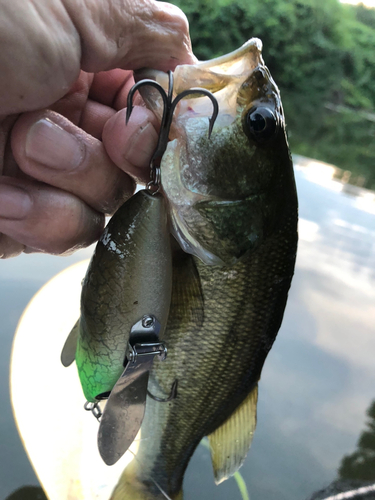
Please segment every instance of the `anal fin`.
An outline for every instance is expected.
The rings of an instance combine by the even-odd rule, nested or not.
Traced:
[[[75,359],[76,349],[79,335],[80,323],[80,319],[78,319],[68,336],[61,353],[61,361],[63,366],[67,367],[71,365]]]
[[[256,385],[252,391],[230,417],[218,428],[208,436],[215,479],[217,485],[234,474],[240,467],[243,463],[249,450],[253,437],[256,425],[256,413],[258,393],[258,386]]]

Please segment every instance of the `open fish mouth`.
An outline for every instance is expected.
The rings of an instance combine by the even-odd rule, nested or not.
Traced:
[[[238,90],[248,76],[258,68],[265,67],[261,53],[262,49],[262,42],[257,38],[252,38],[238,49],[230,53],[208,61],[201,61],[194,65],[183,65],[177,66],[174,72],[174,85],[173,92],[175,96],[194,87],[200,87],[212,92],[219,103],[220,112],[217,121],[216,126],[220,125],[223,121],[227,123],[235,118],[237,103],[236,104]],[[178,137],[178,121],[182,118],[186,120],[193,117],[209,117],[212,111],[212,106],[208,98],[199,98],[183,99],[179,105],[175,114],[176,118],[171,128],[171,139]],[[157,91],[149,86],[142,90],[142,96],[149,108],[161,119],[163,108],[163,103]],[[157,81],[166,91],[168,88],[168,75],[164,72],[146,68],[135,72],[134,76],[136,81],[147,78]]]
[[[276,148],[272,146],[279,131],[285,127],[279,92],[261,56],[262,42],[255,37],[235,51],[212,60],[190,65],[177,66],[174,72],[173,96],[197,87],[210,91],[218,102],[219,111],[210,140],[208,136],[209,120],[212,113],[212,103],[208,97],[196,95],[182,99],[177,106],[170,132],[170,141],[161,163],[161,190],[168,201],[172,233],[184,251],[193,254],[209,265],[225,265],[232,264],[262,240],[263,211],[261,206],[265,201],[263,194],[267,191],[273,174],[267,166],[274,162],[267,159]],[[156,88],[144,86],[140,91],[148,107],[161,119],[163,111],[163,102]],[[168,89],[168,75],[161,71],[144,69],[135,73],[136,81],[147,78],[157,81],[164,89]],[[244,224],[237,223],[242,216]]]

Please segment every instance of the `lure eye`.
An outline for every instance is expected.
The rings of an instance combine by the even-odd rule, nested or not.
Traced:
[[[278,127],[277,120],[275,116],[271,110],[267,107],[263,106],[253,107],[248,111],[246,119],[246,123],[248,130],[251,134],[252,138],[258,141],[266,141],[272,138],[276,134]]]

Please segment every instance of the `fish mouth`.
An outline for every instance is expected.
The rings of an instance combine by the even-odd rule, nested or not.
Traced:
[[[252,38],[236,50],[230,53],[208,61],[201,61],[193,65],[178,65],[173,73],[173,98],[195,86],[212,92],[219,103],[220,114],[219,121],[224,118],[225,125],[229,123],[228,117],[234,118],[236,111],[236,97],[238,90],[246,78],[260,67],[264,67],[264,62],[262,56],[262,42],[257,38]],[[212,104],[207,97],[190,98],[183,98],[176,109],[175,116],[181,116],[185,114],[192,116],[210,116],[212,112]],[[140,89],[141,95],[149,109],[153,111],[160,120],[163,113],[163,101],[159,93],[154,87],[145,86]],[[134,71],[134,78],[136,82],[145,79],[154,80],[162,86],[167,93],[169,82],[168,73],[148,68]],[[174,120],[172,124],[170,138],[178,137],[181,132]]]
[[[175,81],[174,92],[178,94],[191,88],[192,81],[196,87],[201,87],[211,91],[216,91],[227,85],[229,80],[236,76],[249,75],[258,65],[265,65],[261,55],[262,51],[262,43],[260,39],[256,38],[251,38],[239,48],[225,55],[206,61],[200,61],[193,65],[181,65],[177,66],[174,72]],[[156,80],[166,91],[168,88],[168,74],[162,71],[149,68],[143,68],[134,72],[134,78],[136,82],[146,78]]]

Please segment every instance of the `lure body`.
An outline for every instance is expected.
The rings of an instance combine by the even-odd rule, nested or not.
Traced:
[[[117,211],[108,224],[96,247],[82,286],[80,319],[63,349],[62,358],[65,365],[72,361],[68,354],[73,352],[76,344],[75,358],[82,387],[87,401],[91,402],[106,399],[124,370],[125,358],[131,328],[145,315],[152,315],[157,318],[161,326],[161,331],[165,330],[170,304],[172,280],[170,238],[168,227],[165,200],[159,195],[152,195],[143,189],[131,198]]]

